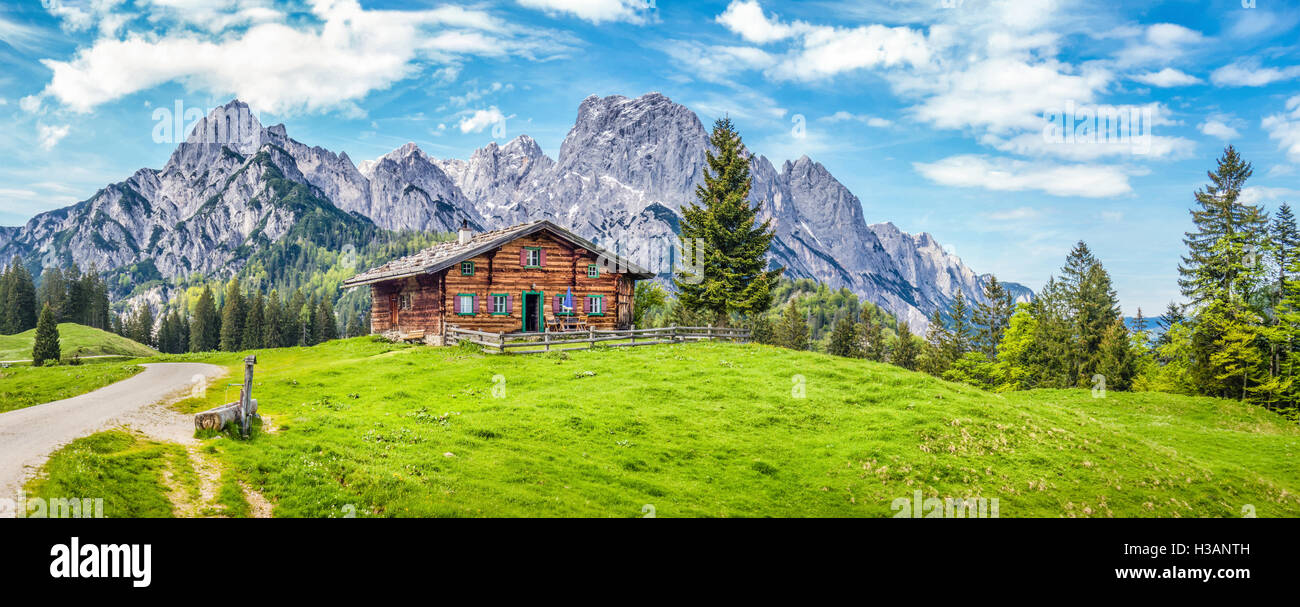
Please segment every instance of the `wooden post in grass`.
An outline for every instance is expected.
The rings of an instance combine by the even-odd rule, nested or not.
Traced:
[[[241,387],[239,400],[219,406],[209,410],[198,413],[195,417],[195,425],[197,430],[220,430],[230,424],[239,424],[242,438],[248,438],[251,431],[251,418],[257,413],[258,407],[257,399],[251,398],[253,374],[253,366],[256,361],[256,357],[251,355],[245,358],[245,384]]]

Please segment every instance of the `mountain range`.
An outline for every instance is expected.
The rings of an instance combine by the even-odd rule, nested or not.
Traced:
[[[666,276],[674,264],[681,207],[694,199],[705,161],[709,133],[694,112],[656,92],[636,98],[590,96],[580,104],[575,123],[553,160],[526,134],[476,150],[468,160],[433,158],[411,142],[381,157],[356,164],[346,155],[290,139],[283,124],[264,128],[247,105],[235,99],[199,121],[161,169],[144,168],[75,205],[37,215],[22,226],[0,228],[0,259],[19,254],[43,267],[72,262],[105,270],[146,263],[163,280],[199,273],[218,276],[233,275],[257,251],[286,238],[305,220],[321,218],[391,230],[451,232],[465,219],[475,229],[488,230],[536,219],[549,219]],[[778,166],[762,155],[751,156],[752,197],[777,232],[769,256],[793,278],[813,278],[834,287],[846,287],[922,331],[934,310],[946,310],[959,292],[972,301],[982,301],[986,275],[977,274],[927,233],[912,235],[887,222],[867,224],[862,202],[820,164],[805,156]],[[1033,297],[1029,288],[1005,282],[1018,301]],[[886,204],[872,204],[872,213],[887,213]]]

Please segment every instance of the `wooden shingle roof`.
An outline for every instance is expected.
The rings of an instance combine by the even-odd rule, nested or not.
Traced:
[[[653,273],[547,220],[536,220],[531,222],[478,234],[463,244],[456,240],[440,243],[411,255],[394,260],[356,275],[344,282],[341,288],[348,289],[378,282],[437,272],[501,246],[516,239],[541,231],[547,231],[579,247],[614,260],[622,272],[636,279],[649,279],[654,277]]]

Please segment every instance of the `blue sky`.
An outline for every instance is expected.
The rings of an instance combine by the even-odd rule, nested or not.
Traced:
[[[208,109],[237,96],[251,104],[265,124],[286,123],[291,137],[365,160],[413,140],[433,156],[465,158],[489,141],[528,133],[554,158],[584,96],[660,92],[696,110],[705,122],[729,113],[753,150],[779,163],[805,154],[820,162],[861,198],[868,222],[892,221],[908,232],[930,232],[974,269],[1037,288],[1058,269],[1073,242],[1085,239],[1110,270],[1126,312],[1156,314],[1177,297],[1176,270],[1193,195],[1225,144],[1232,143],[1256,166],[1248,197],[1270,207],[1300,199],[1300,5],[1272,0],[1077,2],[1058,0],[807,1],[533,0],[464,3],[234,0],[32,0],[0,8],[0,225],[18,225],[37,213],[77,202],[142,167],[161,167],[175,144],[155,141],[159,108]],[[1132,138],[1092,137],[1076,125],[1088,112],[1131,116]],[[1069,115],[1073,138],[1044,126]]]

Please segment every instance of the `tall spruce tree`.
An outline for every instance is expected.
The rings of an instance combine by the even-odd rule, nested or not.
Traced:
[[[948,369],[953,360],[949,354],[954,350],[951,344],[952,334],[947,327],[940,311],[936,309],[931,316],[928,327],[924,346],[918,358],[918,368],[927,373],[938,376]]]
[[[977,346],[989,360],[997,360],[997,351],[1014,310],[1014,301],[1010,292],[991,274],[984,286],[985,301],[977,303],[973,319],[978,328],[977,335]]]
[[[57,320],[64,321],[64,309],[67,296],[67,284],[62,270],[58,267],[50,267],[42,270],[40,278],[40,285],[38,292],[39,305],[49,304]]]
[[[58,362],[61,355],[58,323],[54,316],[52,309],[47,304],[42,309],[37,325],[32,355],[33,366],[42,366],[48,361]]]
[[[687,264],[695,271],[682,272],[674,278],[680,303],[689,309],[706,312],[719,323],[726,323],[731,313],[746,315],[765,312],[771,303],[771,292],[783,269],[768,269],[767,252],[775,235],[769,220],[758,223],[760,204],[751,206],[748,199],[751,187],[750,156],[730,119],[724,118],[716,122],[710,137],[710,149],[706,151],[706,166],[703,171],[703,183],[696,188],[697,200],[682,207],[680,238]]]
[[[4,282],[7,283],[5,300],[0,311],[4,316],[4,332],[11,334],[20,333],[36,327],[37,321],[37,298],[35,286],[31,275],[22,262],[21,257],[14,257],[5,275]]]
[[[267,300],[264,311],[262,343],[261,348],[277,348],[283,346],[283,319],[285,311],[277,290],[272,290]]]
[[[849,318],[845,317],[838,320],[835,324],[829,339],[827,347],[827,353],[837,356],[858,358],[862,357],[861,343],[858,337],[854,323]]]
[[[338,338],[337,319],[334,313],[332,305],[328,296],[322,296],[316,308],[316,314],[314,320],[314,336],[316,343],[322,343],[336,339]]]
[[[1184,240],[1188,250],[1179,267],[1179,284],[1184,295],[1190,298],[1193,304],[1200,304],[1211,299],[1227,299],[1235,295],[1244,295],[1256,273],[1256,257],[1259,253],[1260,238],[1268,219],[1259,206],[1242,202],[1240,198],[1243,187],[1253,172],[1252,165],[1241,158],[1233,146],[1229,145],[1218,160],[1216,169],[1207,173],[1211,183],[1195,192],[1195,199],[1200,208],[1191,210],[1194,231],[1186,233]]]
[[[897,342],[891,355],[890,362],[905,369],[912,370],[916,369],[917,358],[919,354],[919,344],[905,321],[898,322]]]
[[[809,330],[804,315],[799,312],[793,298],[787,305],[775,330],[775,337],[776,345],[797,350],[807,350],[809,345]]]
[[[221,315],[220,344],[220,349],[224,351],[237,351],[243,346],[242,333],[243,327],[246,317],[246,308],[244,298],[238,278],[232,278],[227,283]]]
[[[966,298],[959,290],[954,300],[951,312],[952,316],[952,325],[947,342],[948,351],[945,356],[949,362],[957,360],[973,349],[974,339],[974,329],[971,323],[970,310]]]
[[[215,304],[215,298],[210,287],[205,286],[203,291],[198,300],[190,324],[190,352],[202,352],[216,350],[220,345],[220,321]]]
[[[260,292],[252,297],[248,307],[243,329],[241,349],[246,350],[257,349],[262,347],[265,325],[265,302]]]

